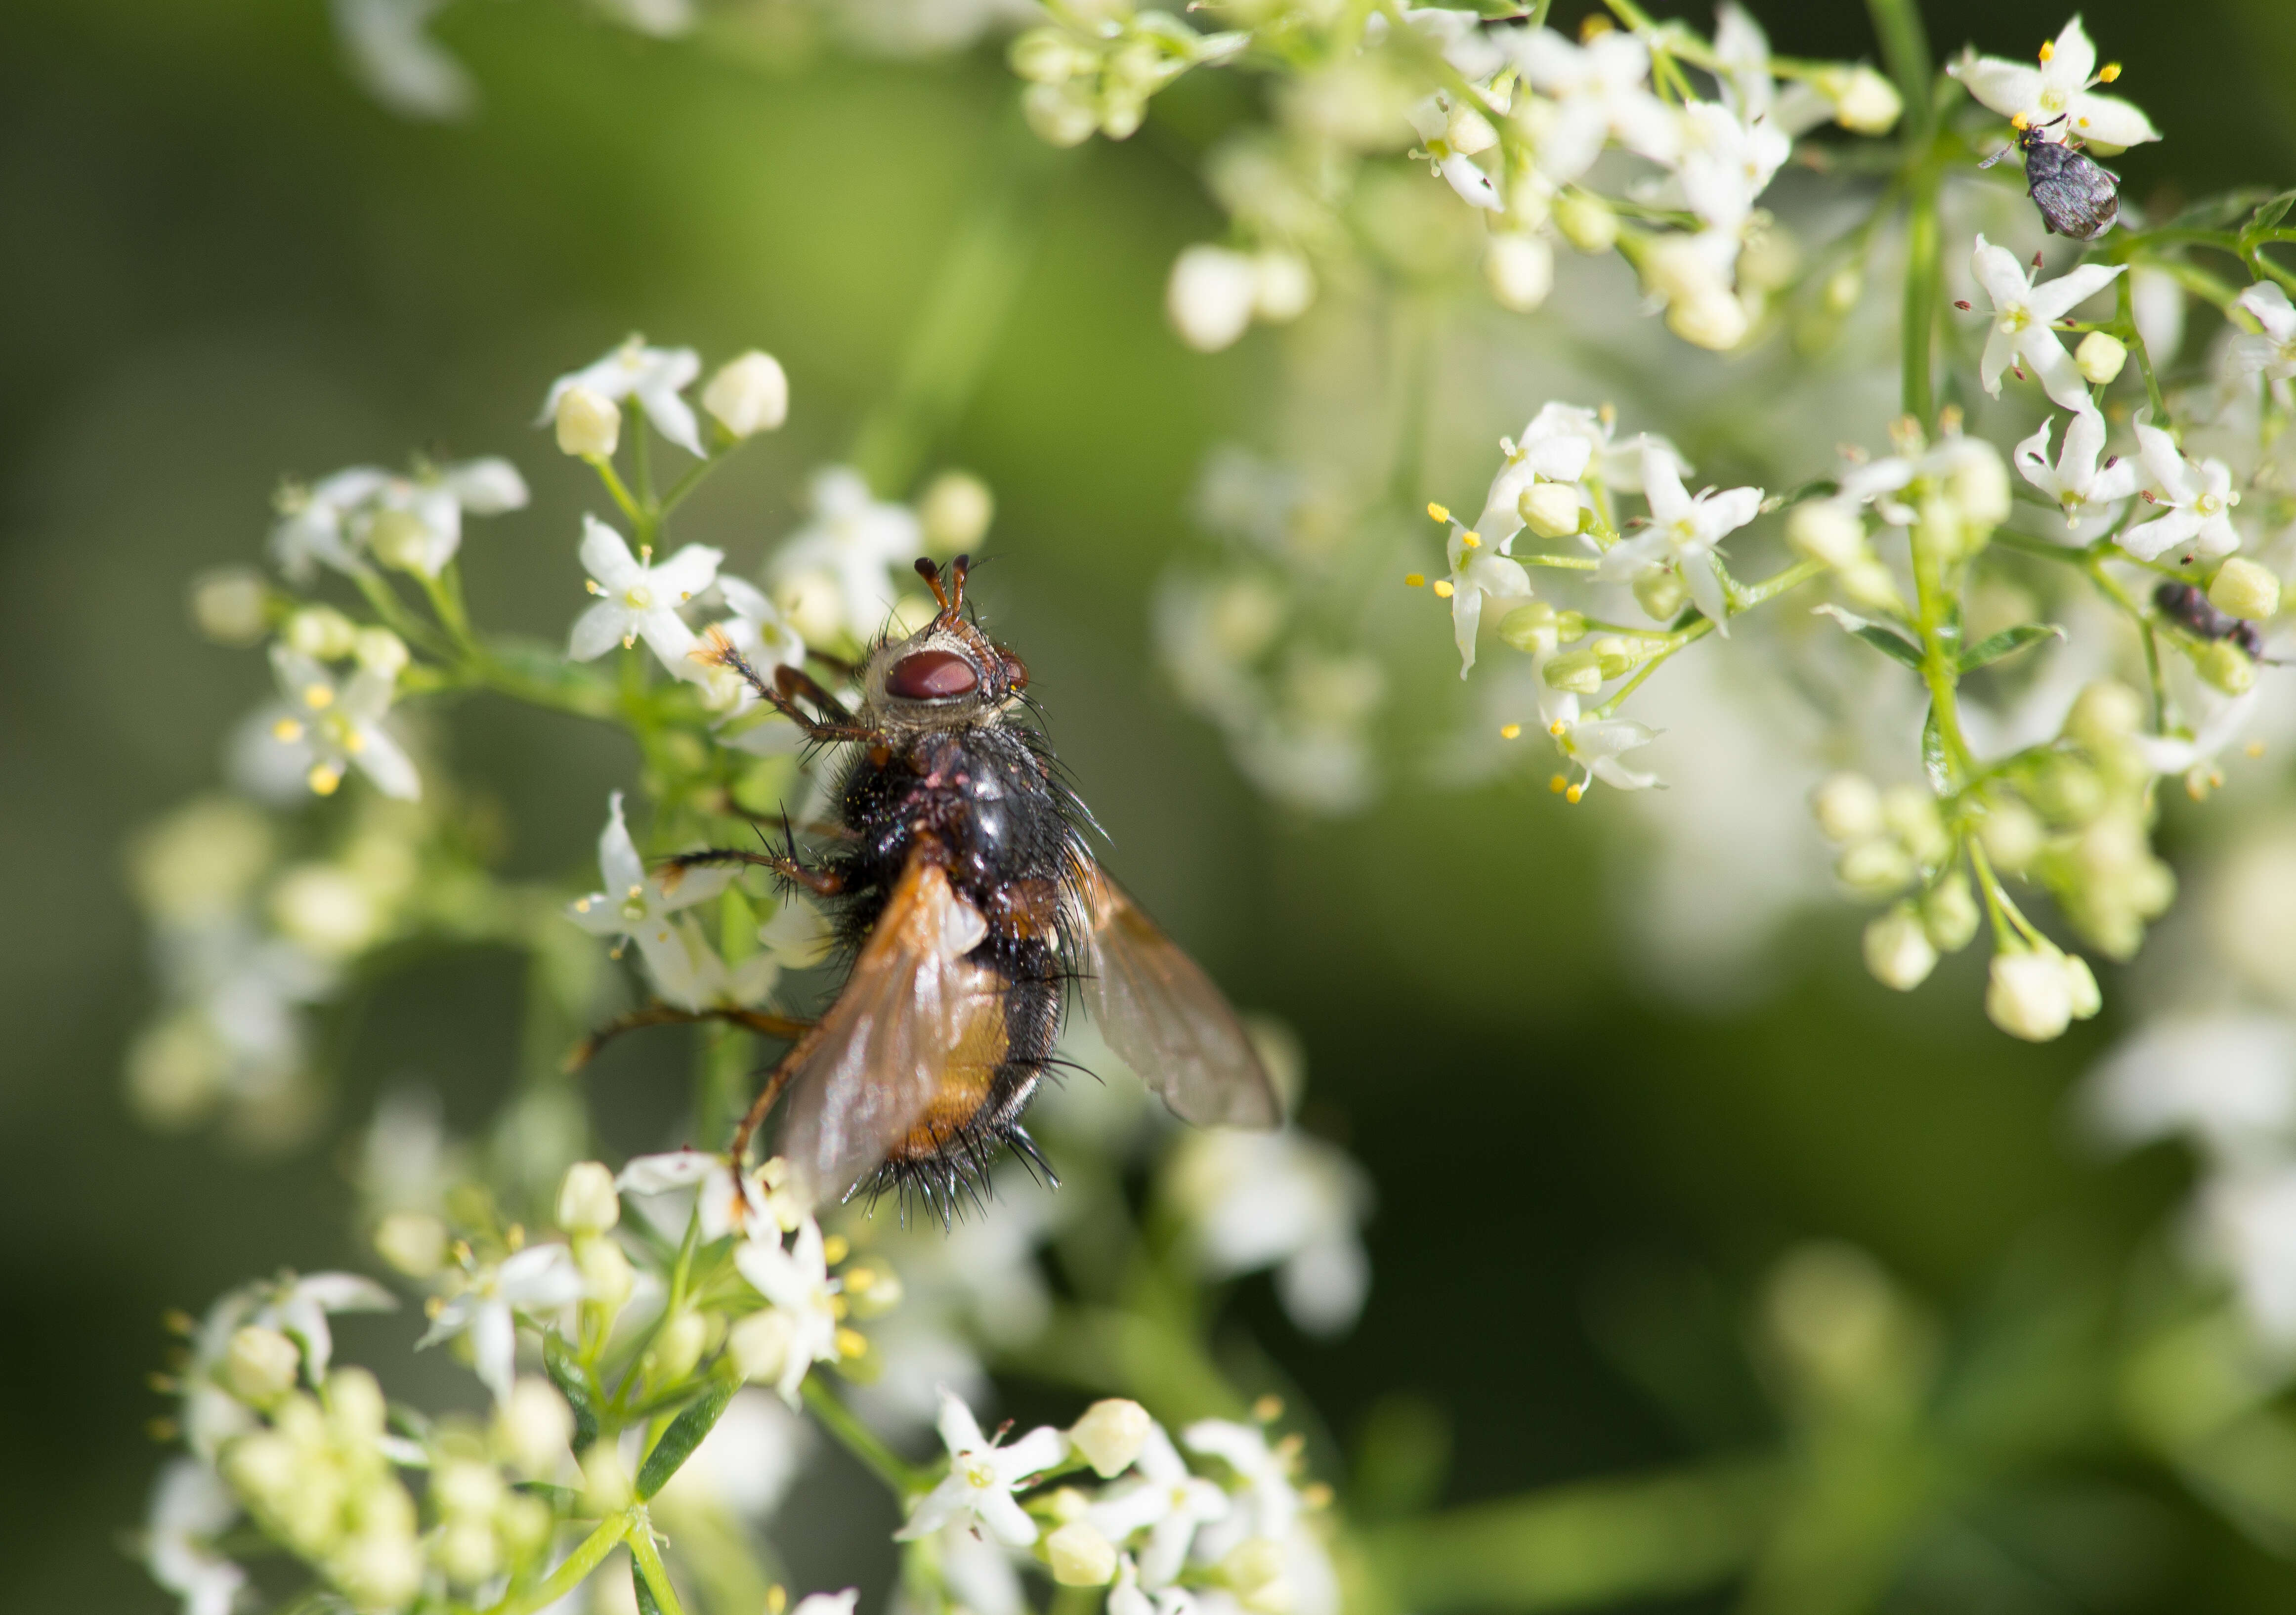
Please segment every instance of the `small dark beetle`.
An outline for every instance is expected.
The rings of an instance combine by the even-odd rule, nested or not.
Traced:
[[[2216,608],[2197,585],[2164,581],[2155,589],[2154,604],[2161,613],[2202,639],[2229,641],[2255,660],[2267,663],[2261,628],[2257,623],[2230,616]]]
[[[2005,147],[1979,166],[1990,168],[2014,150],[2022,150],[2030,195],[2035,200],[2048,231],[2084,242],[2095,240],[2112,227],[2118,212],[2118,177],[2065,142],[2051,140],[2044,131],[2064,119],[2061,118],[2048,125],[2021,127],[2016,129],[2014,145]]]

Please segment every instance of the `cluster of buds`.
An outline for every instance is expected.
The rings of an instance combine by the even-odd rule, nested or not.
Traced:
[[[1059,20],[1022,32],[1012,44],[1009,59],[1015,72],[1029,84],[1022,104],[1030,127],[1043,140],[1058,146],[1077,145],[1098,132],[1111,139],[1126,139],[1138,129],[1150,98],[1191,68],[1229,60],[1250,40],[1248,32],[1200,33],[1177,17],[1161,10],[1136,11],[1126,0],[1055,0],[1046,7]]]
[[[1839,848],[1835,873],[1847,891],[1864,899],[1896,901],[1865,929],[1864,953],[1868,969],[1884,986],[1909,992],[1929,976],[1941,955],[1958,951],[1974,939],[1981,916],[1967,877],[1957,866],[1955,845],[1933,794],[1921,786],[1903,783],[1882,789],[1861,775],[1841,772],[1825,780],[1813,794],[1812,806],[1821,832]]]

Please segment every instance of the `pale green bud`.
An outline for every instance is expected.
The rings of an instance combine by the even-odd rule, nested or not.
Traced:
[[[1107,1585],[1117,1572],[1117,1549],[1101,1531],[1087,1521],[1077,1520],[1059,1527],[1047,1537],[1046,1545],[1048,1562],[1054,1582],[1064,1586],[1095,1586]]]
[[[1554,689],[1582,694],[1591,694],[1599,691],[1603,682],[1601,658],[1589,649],[1557,655],[1547,662],[1543,671],[1544,681]]]
[[[1841,883],[1853,894],[1871,899],[1891,896],[1911,883],[1917,874],[1912,857],[1901,845],[1892,840],[1876,839],[1847,847],[1837,860],[1836,873]]]
[[[2202,647],[2194,656],[2195,668],[2206,682],[2230,695],[2243,695],[2254,685],[2256,676],[2255,664],[2244,651],[2228,641],[2213,641]]]
[[[654,1375],[659,1381],[672,1382],[684,1379],[699,1361],[705,1346],[709,1331],[708,1321],[695,1311],[682,1310],[666,1321],[656,1334],[652,1352]]]
[[[1941,863],[1952,848],[1934,796],[1923,786],[1903,783],[1890,787],[1882,793],[1882,812],[1884,824],[1922,865],[1933,865]]]
[[[2061,953],[2024,951],[1997,953],[1990,963],[1986,1012],[1996,1026],[2010,1035],[2031,1042],[2051,1041],[2063,1033],[2073,1012],[2073,982]]]
[[[1868,559],[1865,523],[1857,512],[1833,499],[1817,499],[1798,504],[1788,516],[1785,531],[1788,543],[1799,554],[1833,568],[1843,568]]]
[[[1565,644],[1575,643],[1587,633],[1587,620],[1583,613],[1574,610],[1558,611],[1555,620],[1557,636],[1560,642]]]
[[[1735,348],[1746,337],[1751,323],[1744,303],[1729,291],[1718,286],[1669,302],[1666,319],[1669,328],[1685,341],[1711,351],[1722,352]]]
[[[2220,611],[2236,618],[2260,621],[2273,617],[2280,608],[2281,581],[2270,570],[2243,557],[2235,556],[2226,561],[2209,586],[2208,600]]]
[[[439,1462],[430,1472],[430,1498],[443,1515],[490,1516],[506,1492],[498,1472],[490,1464],[464,1459],[450,1459]]]
[[[1539,480],[1523,490],[1518,499],[1518,511],[1527,526],[1538,538],[1553,540],[1569,537],[1578,531],[1582,508],[1576,485]]]
[[[1235,1547],[1220,1562],[1220,1570],[1231,1587],[1244,1597],[1249,1607],[1252,1595],[1284,1582],[1285,1577],[1285,1555],[1283,1545],[1267,1537],[1252,1537]]]
[[[919,502],[918,513],[927,545],[937,552],[953,553],[972,548],[986,535],[994,519],[995,503],[991,490],[981,479],[964,471],[941,471],[930,484]]]
[[[1256,255],[1252,261],[1254,277],[1253,311],[1256,317],[1272,324],[1286,324],[1305,313],[1316,299],[1316,284],[1310,265],[1301,254],[1281,249],[1267,249]]]
[[[2111,793],[2097,771],[2068,756],[2058,756],[2037,774],[2027,789],[2035,805],[2053,820],[2069,824],[2084,824],[2103,809]]]
[[[1687,590],[1677,571],[1671,568],[1650,567],[1637,575],[1631,586],[1639,607],[1654,621],[1668,622],[1681,612],[1688,598]]]
[[[1863,955],[1869,971],[1883,985],[1899,991],[1909,991],[1919,986],[1931,972],[1938,960],[1938,952],[1924,930],[1923,923],[1909,904],[1899,904],[1868,923],[1863,936]]]
[[[329,1574],[358,1609],[398,1609],[411,1601],[421,1586],[425,1562],[420,1544],[407,1536],[364,1532],[346,1542],[328,1561]]]
[[[365,530],[367,550],[382,564],[406,571],[422,571],[427,564],[433,535],[428,526],[413,512],[401,510],[384,510],[374,515]]]
[[[622,414],[613,400],[590,388],[577,385],[567,389],[561,397],[554,415],[556,442],[563,454],[586,458],[611,457],[617,449]]]
[[[496,1410],[493,1431],[497,1450],[521,1473],[546,1476],[554,1472],[567,1450],[576,1427],[570,1408],[554,1386],[543,1378],[529,1375],[515,1381],[509,1398]]]
[[[627,1508],[632,1496],[629,1476],[623,1466],[615,1442],[602,1440],[593,1443],[581,1456],[582,1476],[581,1513],[597,1518]]]
[[[336,660],[351,655],[357,642],[357,627],[340,612],[326,606],[308,606],[291,614],[285,625],[282,637],[291,650],[317,660]]]
[[[395,679],[406,667],[410,660],[409,650],[397,634],[385,627],[366,627],[357,630],[352,652],[360,666],[384,677]]]
[[[618,1225],[620,1209],[612,1172],[600,1162],[584,1161],[570,1165],[562,1180],[557,1201],[556,1213],[558,1225],[570,1234],[600,1234]]]
[[[232,568],[207,573],[193,581],[190,596],[191,615],[201,634],[216,644],[239,648],[251,646],[264,636],[270,588],[261,574],[250,568]]]
[[[491,1521],[482,1519],[457,1519],[450,1521],[439,1531],[432,1548],[433,1558],[450,1582],[466,1587],[494,1575],[499,1564],[499,1548]]]
[[[1973,940],[1980,923],[1980,911],[1967,878],[1957,872],[1939,883],[1921,901],[1921,918],[1929,939],[1941,953],[1957,952]]]
[[[1559,636],[1557,633],[1557,614],[1553,605],[1542,601],[1536,601],[1512,610],[1500,622],[1497,632],[1504,641],[1517,649],[1529,652],[1552,649]]]
[[[2073,1020],[2087,1020],[2096,1014],[2102,1008],[2102,994],[2090,966],[2085,959],[2076,955],[2066,955],[2062,960],[2068,988],[2070,1012]]]
[[[748,1315],[731,1325],[726,1346],[736,1369],[744,1379],[763,1381],[777,1381],[786,1365],[793,1338],[788,1318],[778,1308],[768,1308]]]
[[[603,1308],[609,1316],[618,1312],[628,1299],[635,1283],[627,1256],[612,1239],[601,1238],[582,1240],[574,1251],[576,1264],[585,1278],[587,1299]]]
[[[1099,126],[1099,112],[1088,87],[1077,83],[1038,83],[1030,85],[1022,95],[1023,114],[1032,131],[1047,143],[1061,147],[1073,147],[1088,139]]]
[[[548,1539],[555,1521],[549,1504],[539,1496],[525,1494],[514,1494],[505,1498],[496,1514],[496,1529],[512,1555],[521,1558],[539,1549]]]
[[[439,1270],[446,1257],[449,1234],[446,1225],[437,1217],[420,1212],[395,1212],[385,1217],[376,1228],[373,1242],[379,1255],[396,1270],[412,1278],[427,1278]]]
[[[1101,1478],[1110,1480],[1131,1464],[1144,1445],[1154,1422],[1141,1404],[1126,1398],[1109,1398],[1094,1403],[1067,1433],[1070,1444]]]
[[[1857,773],[1841,772],[1830,776],[1817,786],[1811,796],[1812,809],[1823,835],[1841,846],[1878,838],[1883,828],[1880,791],[1870,780]]]
[[[1887,566],[1870,556],[1841,568],[1835,574],[1838,584],[1851,603],[1874,610],[1905,615],[1905,607],[1895,579]]]
[[[326,1417],[328,1425],[340,1441],[351,1446],[370,1446],[382,1438],[389,1416],[386,1400],[375,1377],[365,1368],[345,1367],[330,1373],[326,1384]]]
[[[1864,135],[1882,135],[1892,129],[1902,113],[1902,98],[1891,80],[1868,64],[1824,69],[1814,76],[1813,83],[1833,106],[1835,121],[1847,130]]]
[[[1590,643],[1587,652],[1595,657],[1602,678],[1605,681],[1622,676],[1635,668],[1642,658],[1628,641],[1617,635],[1603,635]]]
[[[1855,261],[1844,264],[1833,272],[1823,283],[1822,295],[1824,306],[1828,313],[1842,316],[1854,309],[1862,296],[1865,278],[1859,266]]]
[[[294,1387],[300,1369],[301,1355],[296,1341],[277,1330],[258,1325],[246,1325],[234,1332],[228,1343],[223,1366],[223,1378],[233,1394],[243,1401],[258,1406],[267,1405]]]
[[[2137,734],[2144,722],[2145,706],[2143,697],[2128,685],[2111,679],[2088,684],[2080,693],[2068,716],[2064,734],[2091,750],[2105,750]]]
[[[1554,282],[1554,253],[1546,238],[1542,234],[1513,231],[1493,234],[1487,242],[1483,263],[1486,282],[1495,299],[1504,307],[1517,312],[1530,312],[1542,306],[1551,293]]]
[[[1554,223],[1572,246],[1586,254],[1608,253],[1616,244],[1620,227],[1615,215],[1600,199],[1583,192],[1570,191],[1559,199],[1554,209]]]
[[[1097,70],[1097,54],[1078,45],[1064,29],[1050,27],[1029,29],[1015,37],[1008,51],[1008,61],[1018,77],[1035,84],[1055,85]]]
[[[703,406],[737,440],[779,428],[786,420],[789,408],[789,384],[785,371],[773,356],[753,349],[726,363],[715,373],[701,395]]]
[[[2087,334],[2076,348],[2074,357],[2077,367],[2087,381],[2096,385],[2106,385],[2117,378],[2126,363],[2128,349],[2122,342],[2104,332],[2095,331]]]

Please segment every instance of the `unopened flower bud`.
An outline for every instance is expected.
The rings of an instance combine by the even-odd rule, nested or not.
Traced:
[[[437,1217],[419,1212],[394,1212],[385,1217],[377,1226],[373,1242],[377,1251],[390,1267],[407,1276],[421,1280],[437,1272],[446,1258],[449,1230]]]
[[[1893,127],[1903,111],[1900,93],[1888,78],[1868,64],[1858,65],[1821,71],[1815,78],[1816,86],[1834,107],[1835,121],[1844,128],[1858,134],[1882,135]]]
[[[1539,480],[1522,490],[1517,500],[1518,512],[1535,537],[1551,540],[1568,537],[1578,532],[1583,509],[1576,484]]]
[[[1564,610],[1557,612],[1554,621],[1558,640],[1564,644],[1574,643],[1587,633],[1587,620],[1584,613],[1575,610]]]
[[[1500,637],[1512,647],[1529,652],[1553,650],[1557,641],[1557,613],[1550,603],[1535,601],[1509,611],[1497,626]]]
[[[1022,112],[1033,133],[1046,143],[1058,147],[1074,147],[1090,137],[1100,124],[1100,111],[1089,85],[1065,82],[1031,84],[1022,95]]]
[[[2282,586],[2275,572],[2244,557],[2235,556],[2225,561],[2207,591],[2210,603],[2228,615],[2250,620],[2267,620],[2279,610]]]
[[[1906,615],[1906,608],[1890,570],[1877,560],[1869,557],[1840,568],[1834,576],[1846,598],[1868,609]]]
[[[1653,566],[1640,571],[1633,581],[1632,591],[1640,608],[1654,621],[1669,621],[1680,613],[1688,599],[1687,588],[1674,568]]]
[[[665,1321],[656,1334],[651,1354],[655,1379],[667,1383],[684,1379],[699,1361],[707,1342],[709,1321],[697,1312],[683,1309]]]
[[[970,472],[951,470],[939,473],[927,488],[918,504],[918,514],[927,545],[939,552],[952,553],[970,549],[986,535],[994,519],[995,496],[986,483]]]
[[[2145,709],[2143,698],[2130,686],[2114,680],[2098,680],[2082,688],[2066,719],[2065,734],[2092,750],[2106,750],[2137,733],[2144,724]]]
[[[468,1587],[494,1575],[499,1562],[499,1549],[491,1522],[483,1519],[460,1518],[449,1521],[438,1534],[432,1547],[433,1558],[450,1583]]]
[[[2116,379],[2125,365],[2128,350],[2122,342],[2104,332],[2093,330],[2077,347],[2074,355],[2076,365],[2085,379],[2095,385],[2105,385]]]
[[[328,1377],[326,1384],[326,1423],[339,1443],[354,1446],[368,1446],[380,1439],[385,1431],[388,1417],[388,1405],[376,1378],[364,1367],[346,1367],[334,1370]]]
[[[1554,268],[1552,247],[1542,234],[1513,231],[1491,235],[1487,244],[1483,262],[1486,282],[1495,299],[1504,307],[1518,312],[1530,312],[1540,307],[1553,291]]]
[[[528,1475],[546,1475],[554,1472],[576,1430],[570,1410],[556,1388],[545,1379],[528,1374],[514,1381],[510,1398],[497,1410],[493,1426],[497,1448],[516,1471]]]
[[[1573,247],[1585,253],[1597,255],[1610,251],[1616,243],[1620,228],[1615,214],[1600,199],[1583,192],[1572,191],[1565,193],[1555,204],[1554,215],[1555,224]]]
[[[1785,533],[1789,545],[1800,554],[1834,568],[1846,567],[1867,558],[1865,524],[1855,509],[1833,499],[1817,499],[1797,504],[1786,519]]]
[[[1097,56],[1075,44],[1066,30],[1054,27],[1041,27],[1024,31],[1015,37],[1008,50],[1008,61],[1017,76],[1033,84],[1056,85],[1097,70]]]
[[[618,447],[622,413],[613,400],[590,388],[574,385],[561,395],[554,415],[555,437],[562,454],[585,458],[610,458]]]
[[[1910,905],[1901,903],[1867,923],[1863,937],[1863,956],[1869,971],[1883,985],[1899,991],[1910,991],[1920,985],[1934,969],[1939,955],[1925,931],[1923,922]]]
[[[2194,667],[2203,680],[2229,695],[2245,694],[2254,685],[2256,676],[2255,663],[2243,650],[2227,640],[2210,641],[2194,654]]]
[[[592,1444],[580,1457],[583,1480],[580,1505],[583,1514],[603,1516],[628,1506],[631,1496],[630,1480],[614,1442],[601,1439]]]
[[[789,386],[785,370],[775,357],[759,350],[750,350],[726,363],[713,376],[701,393],[701,405],[737,440],[779,428],[788,417]]]
[[[1864,293],[1864,277],[1860,266],[1854,260],[1843,264],[1828,275],[1822,287],[1823,304],[1828,313],[1842,316],[1854,309]]]
[[[1141,1404],[1126,1398],[1108,1398],[1092,1404],[1067,1434],[1073,1447],[1103,1479],[1111,1479],[1130,1464],[1142,1450],[1154,1422]]]
[[[1842,772],[1833,775],[1820,783],[1812,795],[1812,808],[1821,832],[1826,839],[1841,846],[1879,837],[1883,828],[1880,792],[1871,781],[1859,774]]]
[[[1106,1585],[1113,1578],[1117,1566],[1117,1550],[1105,1535],[1087,1521],[1076,1520],[1057,1528],[1046,1540],[1046,1554],[1053,1578],[1058,1585],[1070,1586],[1095,1586]]]
[[[2077,955],[2062,955],[2062,964],[2068,985],[2070,1012],[2073,1020],[2087,1020],[2095,1015],[2102,1008],[2102,994],[2092,970],[2086,959]]]
[[[786,1365],[793,1338],[788,1317],[777,1308],[767,1308],[749,1315],[735,1322],[728,1332],[726,1348],[737,1371],[745,1379],[761,1381],[777,1381]]]
[[[386,510],[377,512],[366,527],[365,537],[366,548],[381,564],[409,572],[428,572],[433,570],[430,562],[434,538],[431,528],[412,511]]]
[[[2046,833],[2040,819],[2024,803],[2012,797],[1990,800],[1986,816],[1979,825],[1979,837],[1987,855],[1997,867],[2010,873],[2021,873],[2040,851]]]
[[[1738,346],[1746,337],[1751,324],[1743,302],[1730,291],[1718,288],[1671,301],[1667,308],[1667,325],[1685,341],[1712,351],[1726,351]]]
[[[386,678],[395,679],[408,665],[410,656],[405,642],[390,629],[380,627],[368,627],[357,630],[352,652],[360,666]]]
[[[1980,439],[1962,438],[1952,446],[1943,480],[1943,488],[1969,528],[1988,530],[2001,523],[2010,512],[2013,496],[2006,464],[1991,444]]]
[[[287,619],[282,637],[291,650],[317,660],[335,660],[350,655],[356,644],[356,627],[342,613],[326,606],[312,606],[296,611]]]
[[[1284,324],[1299,317],[1313,304],[1316,289],[1315,277],[1307,259],[1297,252],[1281,249],[1267,249],[1252,259],[1254,275],[1253,312],[1256,317],[1271,324]]]
[[[249,1324],[235,1331],[229,1340],[223,1365],[223,1378],[233,1394],[243,1401],[260,1407],[273,1401],[295,1386],[301,1362],[300,1349],[292,1339],[273,1328]]]
[[[570,1234],[599,1234],[615,1226],[619,1219],[619,1205],[612,1172],[599,1161],[580,1161],[570,1166],[562,1180],[556,1205],[556,1222]]]
[[[261,574],[249,568],[232,568],[203,574],[193,582],[190,596],[191,616],[202,635],[219,644],[244,649],[260,641],[266,630],[269,587]]]
[[[1980,911],[1967,878],[1957,872],[1943,881],[1924,896],[1921,904],[1921,918],[1930,940],[1941,954],[1957,952],[1973,940],[1980,922]]]
[[[1837,860],[1836,873],[1842,885],[1853,894],[1872,899],[1893,895],[1912,882],[1917,871],[1909,854],[1896,840],[1875,839],[1847,847]]]
[[[601,1307],[610,1316],[619,1311],[629,1298],[635,1282],[627,1258],[617,1242],[605,1237],[581,1241],[574,1252],[576,1263],[585,1280],[586,1299]]]
[[[1942,862],[1951,849],[1951,842],[1945,829],[1934,795],[1920,785],[1903,783],[1890,787],[1882,793],[1882,812],[1884,824],[1922,865],[1933,865]]]
[[[1220,1570],[1231,1586],[1249,1603],[1254,1595],[1283,1582],[1286,1567],[1283,1545],[1270,1537],[1260,1536],[1247,1538],[1221,1560]]]
[[[2024,950],[1997,953],[1991,962],[1986,1004],[1987,1014],[2001,1030],[2030,1042],[2049,1042],[2063,1033],[2073,1012],[2072,982],[2061,953]]]
[[[442,1515],[489,1516],[500,1503],[505,1492],[499,1472],[489,1463],[465,1459],[442,1460],[432,1467],[428,1496]]]
[[[1167,289],[1167,314],[1182,340],[1199,351],[1213,352],[1226,348],[1242,336],[1251,317],[1258,290],[1258,275],[1254,261],[1244,254],[1202,243],[1185,249],[1175,261]]]
[[[329,1560],[330,1576],[357,1609],[398,1609],[408,1603],[421,1587],[425,1562],[420,1543],[412,1537],[369,1531],[350,1538]]]
[[[1548,660],[1543,671],[1544,681],[1554,689],[1582,694],[1591,694],[1599,691],[1603,681],[1598,657],[1589,650],[1560,654]]]

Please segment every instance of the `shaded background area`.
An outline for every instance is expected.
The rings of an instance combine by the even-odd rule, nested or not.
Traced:
[[[119,1548],[152,1475],[160,1320],[268,1266],[355,1263],[338,1150],[275,1161],[138,1131],[119,1099],[119,1057],[150,992],[116,850],[127,830],[217,778],[219,737],[266,686],[260,658],[199,643],[182,610],[190,574],[255,553],[276,480],[405,455],[509,453],[537,488],[533,509],[474,529],[463,561],[480,620],[555,636],[581,602],[570,553],[586,491],[531,423],[545,383],[634,330],[716,355],[762,345],[787,364],[796,400],[791,428],[708,487],[684,525],[745,568],[792,524],[804,470],[837,456],[898,366],[910,317],[971,202],[988,188],[1014,91],[994,53],[919,66],[650,45],[545,0],[454,10],[444,31],[486,87],[480,119],[447,130],[397,123],[349,86],[316,0],[25,0],[0,14],[0,850],[11,920],[0,946],[0,1496],[6,1608],[159,1610],[164,1600]],[[1700,1018],[1631,988],[1600,880],[1599,821],[1514,784],[1444,793],[1403,772],[1362,819],[1309,824],[1267,807],[1163,690],[1147,652],[1147,593],[1190,532],[1182,512],[1208,446],[1254,433],[1278,337],[1204,359],[1168,337],[1159,307],[1173,252],[1216,227],[1193,167],[1237,89],[1188,81],[1136,140],[1067,157],[1041,248],[982,387],[937,457],[983,474],[1002,501],[980,594],[1030,665],[1069,763],[1118,842],[1113,865],[1245,1004],[1285,1016],[1306,1040],[1319,1123],[1344,1135],[1380,1184],[1372,1311],[1341,1344],[1305,1343],[1253,1283],[1237,1309],[1346,1437],[1377,1394],[1399,1386],[1455,1422],[1454,1499],[1647,1463],[1765,1422],[1751,1381],[1705,1383],[1687,1420],[1616,1345],[1656,1306],[1693,1378],[1734,1355],[1744,1285],[1787,1243],[1817,1234],[1857,1242],[1942,1307],[1976,1302],[2022,1243],[2054,1230],[2110,1250],[2130,1244],[2174,1198],[2183,1170],[2165,1152],[2103,1168],[2069,1139],[2061,1098],[2112,1026],[2038,1050],[2010,1045],[1980,1021],[1971,959],[1909,1000],[1862,974],[1846,909],[1788,934],[1767,1000]],[[2091,30],[2135,60],[2126,86],[2172,136],[2126,162],[2133,191],[2283,182],[2296,170],[2296,21],[2276,0],[2194,0],[2174,12],[2118,0],[2086,8]],[[352,1054],[328,1136],[363,1119],[385,1081],[419,1072],[467,1125],[506,1086],[513,1034],[504,961],[472,955],[409,976]],[[589,863],[601,797],[631,770],[619,743],[573,724],[474,703],[454,717],[453,762],[519,826],[512,871],[556,878]],[[2136,1599],[2193,1611],[2296,1591],[2296,1574],[2185,1508]],[[678,1051],[603,1062],[594,1078],[610,1152],[652,1144],[647,1123],[684,1101]],[[2021,53],[2062,22],[2054,5],[1932,4],[1932,41]],[[1812,56],[1870,52],[1861,12],[1815,0],[1758,6],[1781,48]],[[1390,646],[1406,729],[1451,695],[1444,635]],[[1466,436],[1461,466],[1542,400],[1525,398]],[[820,1517],[873,1532],[832,1489]]]

